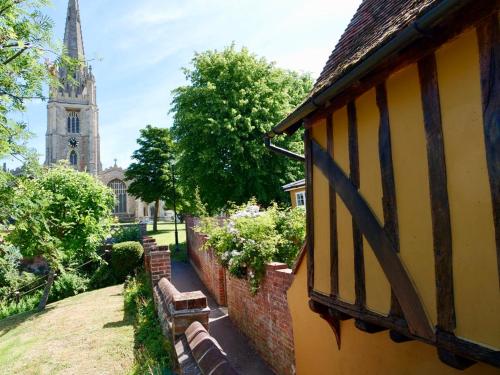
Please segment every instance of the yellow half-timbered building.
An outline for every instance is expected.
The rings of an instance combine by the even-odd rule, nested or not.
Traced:
[[[297,374],[456,374],[458,368],[468,374],[500,374],[500,49],[499,2],[492,0],[364,0],[329,59],[311,94],[304,103],[273,129],[268,138],[305,128],[307,205],[308,227],[306,254],[296,268],[296,279],[287,294],[293,320]]]

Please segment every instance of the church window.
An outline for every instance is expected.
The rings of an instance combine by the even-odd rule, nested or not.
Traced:
[[[71,151],[69,159],[70,161],[70,165],[75,166],[77,166],[78,161],[78,157],[76,152],[75,151]]]
[[[80,127],[79,112],[73,111],[68,111],[67,125],[67,129],[68,133],[80,133]]]
[[[115,193],[116,200],[116,204],[113,213],[117,214],[120,213],[127,213],[127,192],[125,183],[118,179],[116,179],[111,181],[108,185]]]

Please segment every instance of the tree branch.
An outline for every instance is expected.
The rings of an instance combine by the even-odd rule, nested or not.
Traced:
[[[0,95],[5,95],[10,97],[16,101],[18,102],[22,102],[25,100],[31,100],[35,99],[46,100],[47,98],[43,96],[35,96],[31,97],[25,96],[19,96],[8,92],[4,90],[0,89]]]
[[[30,47],[25,47],[19,51],[9,58],[3,62],[1,63],[4,65],[6,65],[11,62],[18,57],[28,49]]]

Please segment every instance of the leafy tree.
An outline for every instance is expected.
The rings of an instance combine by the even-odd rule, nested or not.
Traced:
[[[25,142],[30,135],[26,128],[26,124],[12,119],[12,112],[24,112],[26,100],[33,99],[45,99],[43,92],[44,82],[53,85],[58,85],[57,72],[58,68],[63,66],[70,71],[74,70],[81,62],[68,57],[64,51],[54,45],[52,38],[53,23],[41,10],[50,4],[50,0],[0,0],[0,158],[6,155],[23,156],[27,153]]]
[[[15,222],[13,231],[7,236],[7,240],[19,248],[23,256],[27,257],[42,256],[50,266],[48,281],[38,309],[44,309],[53,282],[56,270],[63,270],[66,265],[78,260],[92,258],[98,259],[97,249],[109,232],[112,221],[112,209],[114,205],[114,195],[112,191],[89,174],[76,171],[63,165],[59,165],[49,170],[45,170],[39,178],[20,178],[14,190],[16,205],[13,211],[12,215]]]
[[[253,197],[267,206],[271,201],[286,202],[286,195],[280,186],[303,176],[303,165],[270,153],[263,145],[263,135],[304,99],[312,85],[310,76],[280,69],[273,64],[252,54],[246,49],[237,50],[233,45],[221,51],[209,51],[194,55],[191,68],[184,70],[189,85],[174,89],[173,109],[174,117],[173,133],[179,152],[178,167],[184,190],[193,194],[198,186],[201,197],[212,213],[226,206],[228,201],[240,204]],[[301,153],[302,149],[301,134],[276,140],[279,145]]]
[[[130,194],[148,203],[155,202],[155,212],[153,230],[157,232],[157,227],[160,204],[160,200],[164,200],[167,207],[172,205],[172,163],[174,159],[173,148],[173,144],[169,129],[163,128],[159,128],[149,125],[140,131],[140,137],[137,141],[140,147],[131,155],[135,162],[130,165],[125,173],[125,178],[131,182],[128,191]]]

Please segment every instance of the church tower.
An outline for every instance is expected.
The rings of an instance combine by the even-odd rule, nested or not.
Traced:
[[[61,68],[59,72],[60,86],[51,88],[47,111],[46,154],[46,165],[51,165],[60,160],[66,160],[75,168],[80,171],[86,171],[96,176],[100,174],[102,167],[100,160],[99,112],[96,102],[96,93],[95,78],[92,73],[91,67],[86,64],[80,17],[80,13],[78,0],[69,0],[64,38],[64,45],[69,56],[82,62],[81,67],[75,72],[68,73],[65,69]],[[72,77],[67,76],[72,73]]]

